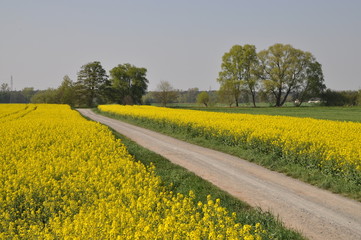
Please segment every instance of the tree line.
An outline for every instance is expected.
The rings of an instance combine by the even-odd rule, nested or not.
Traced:
[[[137,67],[128,63],[124,64],[120,64],[109,71],[110,76],[107,75],[105,70],[99,61],[95,61],[83,65],[77,75],[77,81],[73,81],[67,76],[64,77],[60,86],[56,89],[50,89],[43,91],[41,91],[34,95],[31,100],[34,103],[57,103],[68,104],[77,107],[93,107],[99,104],[115,103],[120,104],[142,104],[142,96],[146,93],[148,82],[146,75],[147,69]]]
[[[284,105],[286,101],[292,101],[297,106],[310,99],[319,99],[325,105],[331,106],[354,105],[361,105],[361,91],[334,91],[326,88],[321,65],[311,53],[297,49],[288,44],[275,44],[257,53],[255,45],[235,45],[223,55],[220,72],[217,79],[221,88],[217,91],[200,91],[196,88],[191,88],[186,91],[175,90],[168,81],[160,81],[155,92],[147,92],[148,82],[146,77],[147,69],[129,64],[120,64],[110,70],[108,75],[99,61],[90,62],[82,66],[77,75],[77,80],[73,81],[66,75],[58,88],[36,91],[32,88],[25,88],[21,91],[10,91],[8,84],[1,84],[0,93],[0,103],[13,102],[53,103],[69,104],[74,107],[93,107],[99,104],[115,103],[120,104],[142,104],[159,103],[164,106],[171,102],[197,102],[206,106],[218,102],[238,106],[242,102],[251,102],[255,108],[257,102],[268,102],[274,106],[279,107]]]

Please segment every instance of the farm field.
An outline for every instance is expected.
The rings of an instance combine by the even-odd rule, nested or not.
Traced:
[[[361,200],[360,191],[361,178],[360,169],[360,142],[361,123],[330,121],[302,118],[242,114],[212,113],[177,109],[161,108],[147,106],[129,107],[123,107],[115,105],[98,106],[100,110],[122,115],[121,117],[148,127],[172,134],[187,135],[183,138],[202,139],[203,145],[207,145],[210,141],[213,146],[222,144],[215,149],[233,153],[251,160],[274,169],[304,180],[318,186]],[[258,154],[272,155],[265,160],[258,160],[263,157],[253,157]]]
[[[361,203],[331,193],[273,171],[268,170],[255,164],[231,155],[185,142],[163,134],[130,124],[95,113],[89,109],[78,109],[81,114],[93,120],[107,125],[115,131],[125,136],[140,145],[168,159],[172,162],[185,168],[231,194],[235,197],[243,200],[252,206],[259,207],[265,211],[270,211],[277,215],[287,226],[297,229],[311,239],[359,239],[361,235]],[[172,179],[179,178],[174,173]],[[153,164],[159,164],[156,159]],[[287,239],[296,239],[291,236]]]
[[[185,238],[196,239],[266,239],[270,236],[277,236],[276,230],[254,221],[252,223],[235,221],[237,217],[222,206],[222,202],[209,196],[202,202],[193,201],[196,197],[192,191],[184,194],[170,192],[155,173],[154,165],[146,166],[133,158],[122,143],[116,139],[108,128],[97,123],[86,120],[68,106],[62,105],[31,104],[27,105],[20,104],[4,105],[0,106],[0,159],[1,163],[0,188],[0,239],[7,239],[117,239],[157,239],[162,238],[181,239]]]
[[[233,108],[225,107],[202,107],[198,105],[192,104],[183,104],[185,105],[173,104],[175,105],[170,104],[170,108],[183,109],[194,110],[215,112],[236,113],[252,114],[267,115],[276,115],[285,116],[300,117],[313,118],[327,120],[344,121],[348,121],[361,122],[361,107],[319,107],[315,106],[293,107],[282,107],[278,108],[272,107],[259,107],[255,108],[251,107],[231,107]]]

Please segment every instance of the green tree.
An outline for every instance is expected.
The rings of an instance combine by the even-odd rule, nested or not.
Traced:
[[[10,101],[10,94],[11,94],[9,85],[6,83],[2,83],[0,86],[0,103],[9,103]]]
[[[199,89],[195,87],[196,88],[189,88],[186,92],[184,96],[183,102],[188,103],[192,103],[196,102],[196,99],[198,95],[199,91]]]
[[[142,97],[146,92],[148,85],[148,81],[146,75],[147,69],[143,68],[139,68],[127,63],[122,65],[120,64],[116,67],[110,70],[110,79],[111,85],[113,89],[113,100],[118,103],[123,104],[142,104]]]
[[[197,96],[197,103],[200,104],[204,104],[207,108],[210,101],[210,97],[208,93],[204,91],[200,93]]]
[[[90,63],[83,65],[78,73],[78,81],[76,82],[77,88],[77,94],[81,104],[85,104],[86,106],[91,107],[103,102],[106,97],[106,90],[110,84],[106,72],[98,61],[95,61]]]
[[[252,97],[253,105],[256,106],[256,94],[258,83],[258,79],[255,74],[256,65],[258,64],[257,58],[256,49],[254,45],[249,45],[247,44],[243,46],[239,45],[235,45],[231,48],[229,52],[225,53],[222,58],[222,63],[221,67],[222,69],[217,80],[220,84],[222,86],[227,84],[227,91],[222,92],[231,94],[238,108],[239,103],[239,99],[242,89],[247,89]]]
[[[177,93],[168,81],[161,81],[157,86],[157,90],[154,94],[155,99],[165,107],[167,104],[176,100],[178,95]]]
[[[31,103],[49,103],[47,104],[55,103],[59,103],[58,94],[58,93],[57,89],[54,89],[50,88],[46,90],[39,91],[34,95],[31,98]]]
[[[321,97],[322,93],[325,91],[326,87],[324,83],[324,78],[321,64],[316,61],[315,59],[312,59],[306,67],[306,72],[304,81],[300,81],[298,85],[295,88],[295,97],[298,101],[298,102],[297,106],[301,106],[301,105],[304,101],[308,99],[317,97]]]
[[[254,45],[244,45],[243,50],[243,64],[244,68],[243,77],[243,84],[245,88],[251,94],[253,106],[256,107],[256,96],[257,90],[259,86],[259,79],[257,75],[257,67],[258,61],[257,57],[256,48]]]
[[[235,102],[235,99],[233,94],[234,88],[234,86],[231,81],[226,81],[225,83],[221,85],[219,90],[218,93],[218,100],[223,103],[227,104],[230,108]]]
[[[307,80],[311,83],[312,75],[316,75],[318,74],[311,71],[318,71],[321,69],[321,65],[316,64],[316,60],[311,53],[302,51],[294,48],[290,45],[276,44],[258,53],[259,64],[258,74],[263,80],[263,86],[265,91],[274,96],[275,102],[275,106],[279,107],[283,105],[291,92],[299,91],[299,89],[303,89],[304,94],[308,93],[312,84],[307,84]],[[323,82],[323,77],[318,77],[319,80]]]
[[[69,77],[68,75],[65,75],[61,84],[58,88],[57,90],[57,94],[58,102],[63,104],[67,104],[71,106],[74,106],[76,101],[76,95],[74,83]]]
[[[357,91],[350,91],[352,90],[344,91],[336,91],[329,89],[328,89],[322,93],[322,97],[323,103],[327,106],[353,106],[357,105],[357,101],[359,92]]]
[[[35,92],[33,87],[26,87],[24,88],[23,88],[21,92],[23,96],[26,103],[29,103],[31,99],[31,97],[37,92]]]

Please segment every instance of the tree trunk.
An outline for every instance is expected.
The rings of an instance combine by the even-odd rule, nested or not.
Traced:
[[[276,105],[274,106],[278,107],[282,106],[281,103],[281,94],[282,94],[280,90],[276,95],[275,93],[276,101]]]
[[[255,93],[254,91],[251,91],[252,99],[254,108],[255,107],[256,107]]]
[[[289,87],[286,93],[286,94],[283,99],[281,103],[281,106],[283,106],[286,101],[289,94],[291,90],[291,87]]]

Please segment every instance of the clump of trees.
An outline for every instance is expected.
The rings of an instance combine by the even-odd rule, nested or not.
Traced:
[[[16,90],[12,90],[8,84],[3,82],[0,86],[0,103],[29,103],[32,96],[37,92],[34,88],[30,87],[26,87],[20,91]]]
[[[147,92],[148,82],[146,75],[147,69],[137,67],[128,63],[118,65],[110,70],[108,75],[99,61],[90,62],[82,66],[77,75],[77,80],[73,81],[66,75],[58,88],[38,91],[33,88],[25,88],[20,91],[12,91],[6,83],[0,85],[0,103],[26,103],[30,102],[37,103],[55,103],[68,104],[74,107],[93,107],[99,104],[115,103],[120,104],[144,104],[159,103],[163,106],[173,102],[188,103],[197,103],[206,106],[213,105],[216,101],[224,103],[230,106],[238,106],[242,102],[251,103],[255,108],[257,103],[266,101],[277,107],[283,106],[286,101],[292,101],[296,106],[300,106],[306,101],[313,99],[320,99],[321,103],[328,106],[361,105],[361,91],[335,91],[325,88],[322,66],[310,52],[297,49],[288,44],[277,43],[257,53],[255,45],[233,45],[230,50],[223,55],[221,67],[217,80],[220,84],[220,89],[216,91],[201,92],[198,88],[191,88],[186,91],[175,90],[168,81],[160,81],[155,92]]]
[[[147,70],[144,68],[138,68],[132,65],[128,64],[119,65],[110,70],[110,81],[112,92],[110,95],[113,101],[120,104],[142,104],[142,96],[146,93],[148,81],[146,75]]]
[[[329,89],[328,89],[322,93],[321,98],[324,105],[329,106],[357,106],[357,105],[361,106],[361,90],[357,91],[336,91]]]
[[[73,82],[68,76],[65,76],[60,86],[56,89],[49,89],[42,91],[40,91],[32,97],[31,101],[35,103],[60,103],[78,107],[93,107],[99,104],[111,103],[126,104],[142,104],[142,97],[147,90],[148,82],[146,75],[147,70],[144,68],[139,68],[128,63],[119,65],[110,70],[110,79],[109,77],[99,61],[95,61],[83,65],[77,75],[77,81]]]
[[[307,98],[320,96],[325,89],[323,73],[321,65],[311,53],[294,48],[290,45],[278,44],[271,46],[267,49],[257,53],[254,45],[236,45],[223,55],[222,60],[221,71],[217,80],[220,84],[219,94],[221,99],[226,103],[230,105],[234,104],[238,106],[241,93],[245,92],[250,95],[254,106],[256,106],[256,96],[257,92],[262,92],[277,107],[283,106],[290,95],[298,99],[298,105],[301,105]]]

